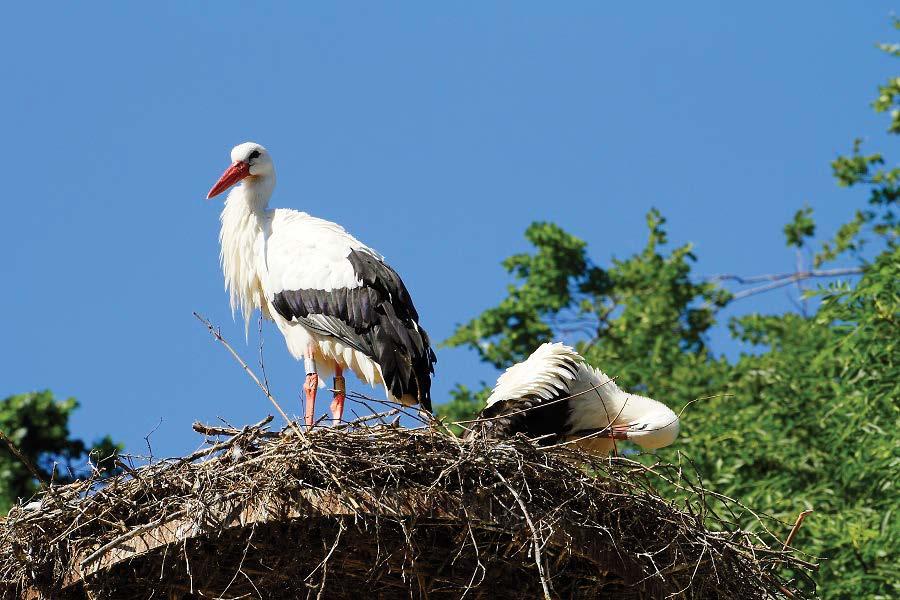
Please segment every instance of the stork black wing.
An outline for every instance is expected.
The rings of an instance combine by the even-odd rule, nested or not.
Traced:
[[[541,438],[540,444],[552,444],[563,440],[566,433],[566,425],[570,410],[569,400],[564,400],[553,403],[532,397],[508,401],[500,401],[484,409],[478,416],[479,421],[473,424],[465,438],[477,437],[497,439],[507,439],[519,433],[531,438]]]
[[[367,251],[353,249],[347,257],[359,282],[359,286],[326,290],[306,289],[281,291],[274,296],[273,306],[284,319],[299,321],[314,331],[335,337],[369,357],[379,365],[387,388],[395,398],[411,395],[424,409],[431,410],[430,385],[436,359],[426,332],[418,324],[418,314],[406,287],[397,272],[375,255]]]

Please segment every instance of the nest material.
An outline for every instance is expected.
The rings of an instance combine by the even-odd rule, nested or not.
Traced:
[[[433,428],[404,429],[382,424],[339,429],[324,428],[305,435],[295,431],[271,432],[262,425],[220,432],[226,439],[182,459],[153,462],[106,481],[90,480],[49,489],[38,497],[40,507],[17,506],[0,525],[0,597],[67,598],[534,598],[735,598],[810,597],[809,563],[735,525],[740,505],[688,483],[679,467],[656,464],[651,468],[626,458],[594,458],[566,447],[542,448],[527,439],[462,441]],[[655,492],[664,479],[668,489],[680,488],[689,498],[677,505]]]

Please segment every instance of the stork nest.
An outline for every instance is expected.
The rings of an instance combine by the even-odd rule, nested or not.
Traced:
[[[786,524],[752,516],[757,534],[736,525],[752,514],[737,502],[705,490],[676,465],[648,465],[623,457],[591,457],[567,447],[544,448],[527,439],[462,441],[434,426],[407,430],[383,423],[301,432],[295,428],[270,432],[267,421],[240,430],[194,426],[208,436],[207,447],[183,458],[148,463],[106,480],[92,479],[46,489],[31,504],[16,506],[0,524],[0,597],[17,598],[395,598],[739,598],[812,598],[815,590],[808,573],[815,567],[781,545],[766,527],[788,529]],[[681,500],[663,499],[660,487]]]

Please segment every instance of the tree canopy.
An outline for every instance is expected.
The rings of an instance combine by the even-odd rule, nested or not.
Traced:
[[[20,499],[27,499],[37,491],[39,484],[37,476],[45,482],[65,483],[84,476],[94,467],[108,474],[115,472],[114,459],[122,447],[107,436],[89,445],[82,440],[70,437],[68,422],[72,412],[78,408],[76,399],[57,400],[49,390],[10,396],[0,401],[0,430],[25,460],[15,455],[8,444],[0,443],[0,501],[0,514],[5,514],[11,505]]]

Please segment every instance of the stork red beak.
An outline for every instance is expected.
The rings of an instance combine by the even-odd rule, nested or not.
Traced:
[[[206,199],[210,199],[218,195],[233,185],[250,175],[249,170],[249,163],[242,161],[236,161],[225,171],[219,179],[209,191]]]

